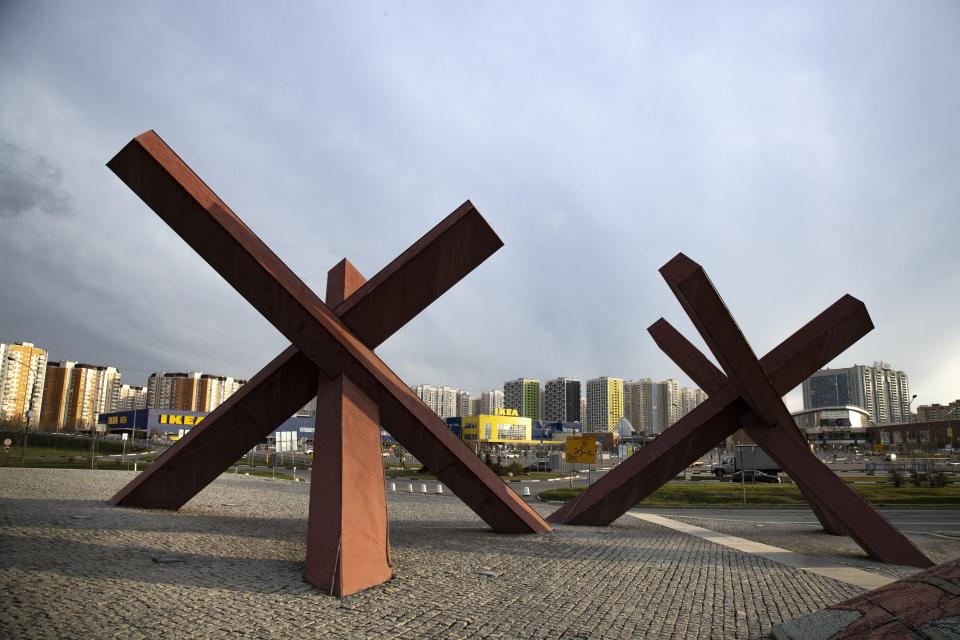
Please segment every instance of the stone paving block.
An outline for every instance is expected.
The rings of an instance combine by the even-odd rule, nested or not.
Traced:
[[[302,580],[309,484],[224,474],[178,512],[113,508],[105,501],[133,476],[126,472],[66,470],[0,469],[0,637],[166,637],[495,638],[752,638],[769,634],[775,625],[860,594],[862,590],[631,518],[622,518],[607,528],[564,526],[542,535],[495,534],[459,500],[448,495],[390,493],[388,504],[395,576],[387,583],[342,600],[322,593]],[[161,555],[181,556],[185,561],[158,565],[151,558]],[[553,507],[536,505],[543,514]]]

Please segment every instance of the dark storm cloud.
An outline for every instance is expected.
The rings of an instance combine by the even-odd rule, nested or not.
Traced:
[[[60,171],[55,168],[41,155],[29,152],[0,138],[0,217],[10,218],[33,211],[37,211],[52,215],[66,215],[72,211],[72,199],[62,188]]]
[[[960,139],[960,11],[952,4],[853,3],[644,5],[609,2],[583,7],[550,3],[386,3],[387,11],[359,3],[303,3],[268,12],[256,3],[206,2],[172,13],[164,3],[7,2],[0,30],[0,138],[17,147],[2,165],[3,229],[0,240],[0,340],[29,340],[49,347],[53,358],[78,358],[121,367],[128,382],[143,383],[151,370],[200,369],[243,377],[254,373],[287,343],[103,165],[132,137],[151,127],[315,290],[322,293],[326,270],[346,255],[369,278],[468,197],[476,204],[506,245],[377,350],[404,380],[484,390],[516,377],[681,377],[679,369],[657,350],[644,328],[663,315],[692,339],[697,335],[656,270],[680,250],[704,265],[757,352],[764,353],[847,291],[865,301],[878,328],[837,360],[837,367],[883,359],[908,372],[919,401],[949,401],[958,395],[960,275],[950,241],[960,236],[960,170],[954,160]],[[66,193],[73,216],[22,215],[22,211],[60,211]]]

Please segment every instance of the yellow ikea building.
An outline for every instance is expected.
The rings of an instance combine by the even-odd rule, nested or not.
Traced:
[[[483,414],[476,416],[466,416],[456,419],[460,424],[460,436],[467,444],[482,443],[507,444],[539,444],[532,437],[532,420],[527,417],[518,416],[518,410],[504,409],[497,409],[495,415]],[[456,431],[455,425],[451,424],[451,428]],[[454,420],[448,420],[449,425]]]

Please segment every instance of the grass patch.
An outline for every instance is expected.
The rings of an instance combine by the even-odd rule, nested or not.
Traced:
[[[562,477],[562,474],[557,472],[525,472],[517,477],[516,475],[508,479],[519,480],[544,480]]]
[[[26,451],[26,458],[49,458],[85,455],[89,456],[91,441],[86,439],[45,434],[35,434],[31,433],[28,438],[28,445]],[[122,441],[97,439],[96,450],[98,456],[103,455],[120,454],[124,452]],[[5,455],[19,459],[22,434],[9,434],[0,434],[0,441],[5,436],[13,440],[10,451]],[[128,454],[151,450],[141,446],[135,446],[129,443],[125,450]]]
[[[403,469],[386,469],[384,474],[388,477],[395,478],[403,478],[421,480],[438,480],[432,473],[421,471],[422,467],[416,467],[414,468],[408,467]]]
[[[24,466],[28,468],[51,468],[74,469],[90,469],[90,462],[89,457],[85,458],[79,456],[73,458],[73,462],[68,458],[42,458],[26,459]],[[98,459],[96,465],[96,470],[112,470],[133,471],[133,461],[120,462],[119,460],[102,460]],[[142,461],[137,461],[137,468],[138,472],[149,466],[149,464]],[[12,464],[6,466],[19,466],[19,459]]]
[[[696,484],[668,483],[640,503],[645,506],[743,506],[743,486],[737,483]],[[877,506],[947,506],[960,507],[960,486],[955,485],[939,488],[904,486],[881,485],[850,485],[869,502]],[[795,484],[746,484],[746,505],[751,506],[804,506],[806,504]],[[580,495],[585,489],[581,487],[560,487],[541,492],[537,495],[543,500],[568,501]]]

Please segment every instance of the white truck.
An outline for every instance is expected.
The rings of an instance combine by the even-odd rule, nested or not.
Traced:
[[[734,452],[725,452],[721,457],[720,463],[712,465],[711,470],[713,474],[719,478],[727,474],[731,474],[743,470],[759,470],[765,473],[776,476],[782,470],[776,462],[760,447],[756,445],[736,445]]]

